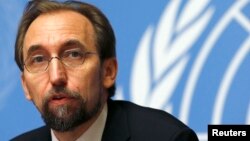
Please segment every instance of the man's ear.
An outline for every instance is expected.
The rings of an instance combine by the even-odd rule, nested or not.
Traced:
[[[110,59],[106,59],[103,63],[103,74],[102,72],[103,78],[103,84],[105,88],[110,88],[115,82],[118,70],[118,66],[116,58],[108,58]]]
[[[32,100],[32,98],[27,87],[26,81],[25,80],[24,73],[21,74],[21,79],[22,85],[25,95],[26,99],[28,100]]]

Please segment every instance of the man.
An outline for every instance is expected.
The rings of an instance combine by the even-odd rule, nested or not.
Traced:
[[[26,98],[32,101],[41,114],[46,125],[37,129],[30,131],[12,139],[14,141],[84,141],[127,141],[198,141],[197,137],[193,130],[188,127],[171,115],[163,111],[142,107],[129,102],[121,101],[114,101],[110,99],[114,95],[115,89],[115,81],[118,70],[115,49],[115,38],[113,30],[107,19],[102,12],[95,7],[86,3],[74,1],[59,2],[53,1],[40,1],[36,0],[28,3],[20,23],[16,40],[15,51],[15,57],[17,64],[22,72],[21,79]]]

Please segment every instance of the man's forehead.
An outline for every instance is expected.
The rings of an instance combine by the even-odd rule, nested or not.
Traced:
[[[47,44],[47,43],[51,45],[58,43],[63,43],[67,40],[71,39],[82,40],[83,44],[93,44],[94,40],[93,41],[94,34],[94,30],[92,25],[88,19],[82,15],[76,12],[72,11],[58,11],[56,12],[43,14],[36,18],[30,26],[28,30],[24,39],[24,47],[28,48],[29,47],[36,44]]]
[[[27,32],[33,27],[35,27],[35,31],[37,30],[41,30],[48,29],[45,31],[50,31],[56,30],[61,28],[65,30],[70,29],[77,29],[77,31],[81,30],[92,29],[93,27],[92,23],[90,22],[88,18],[87,18],[83,15],[77,12],[68,10],[59,10],[61,11],[56,11],[43,14],[39,15],[31,24],[29,27]]]

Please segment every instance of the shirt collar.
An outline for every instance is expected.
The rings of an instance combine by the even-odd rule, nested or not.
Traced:
[[[103,108],[101,113],[94,123],[90,126],[88,130],[81,135],[76,141],[101,141],[102,136],[106,121],[107,117],[108,107],[107,108],[107,103],[106,103]],[[53,131],[51,130],[52,141],[58,141],[58,140],[55,135]]]

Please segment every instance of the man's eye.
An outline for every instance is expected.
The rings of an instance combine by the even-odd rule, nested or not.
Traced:
[[[63,56],[63,58],[77,59],[79,59],[83,57],[83,53],[81,51],[75,50],[69,50],[71,51],[66,51]]]
[[[37,64],[42,63],[46,61],[45,57],[41,55],[36,55],[38,56],[33,56],[30,61],[31,64]]]
[[[80,53],[81,52],[74,51],[70,53],[70,56],[73,57],[77,57],[81,56]]]

